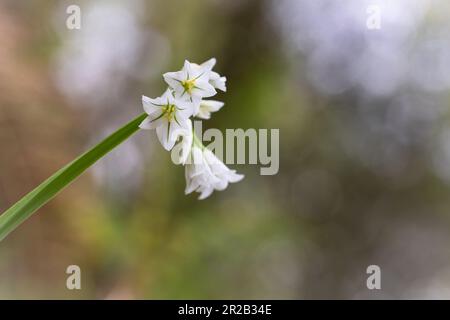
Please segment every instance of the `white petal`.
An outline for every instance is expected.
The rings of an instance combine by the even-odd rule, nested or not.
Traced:
[[[185,194],[187,194],[192,193],[192,192],[197,190],[199,186],[197,181],[190,178],[187,178],[187,182],[185,190]]]
[[[198,113],[199,112],[200,104],[203,98],[195,96],[191,98],[192,114],[193,115]]]
[[[226,167],[220,159],[218,159],[212,151],[206,148],[205,148],[203,152],[204,158],[206,162],[207,163],[211,165],[221,165],[225,167],[226,169]]]
[[[161,106],[160,108],[161,103],[160,98],[153,99],[143,95],[142,98],[142,102],[144,110],[147,114],[151,114],[155,112],[156,111],[161,110]]]
[[[188,119],[178,119],[178,121],[175,121],[175,119],[170,122],[169,133],[169,140],[177,141],[178,138],[186,133],[186,131],[189,127],[188,121],[191,121]]]
[[[203,101],[206,106],[208,106],[210,112],[215,112],[219,110],[224,106],[224,102],[219,101],[215,100],[206,100],[204,101]]]
[[[176,107],[177,105],[177,109],[176,114],[178,118],[187,119],[193,115],[194,114],[195,108],[194,104],[190,101],[184,101],[180,99],[176,99],[175,102]]]
[[[206,98],[213,96],[217,93],[213,86],[210,83],[199,78],[195,83],[196,89],[195,87],[192,91],[194,96]]]
[[[186,183],[185,194],[188,194],[194,191],[198,188],[198,185],[195,180],[191,178],[190,172],[190,168],[191,167],[187,166],[185,168],[185,175]]]
[[[162,102],[165,104],[174,104],[175,102],[175,98],[174,98],[172,90],[169,88],[168,87],[161,97]]]
[[[203,67],[208,70],[211,71],[213,67],[214,67],[216,63],[216,59],[214,58],[212,58],[208,60],[201,64],[201,67]]]
[[[228,176],[228,181],[232,183],[235,183],[241,181],[244,177],[244,175],[242,174],[237,174],[233,169],[230,174]]]
[[[150,120],[148,117],[144,119],[139,126],[139,128],[144,129],[154,129],[149,125],[151,124]]]
[[[204,165],[204,156],[202,150],[196,146],[194,147],[193,147],[191,151],[192,161],[191,163],[197,165]],[[199,171],[203,171],[203,168],[202,170]]]
[[[198,111],[195,115],[197,117],[201,119],[207,120],[210,119],[211,115],[211,113],[203,108],[202,108],[200,104],[200,107]]]
[[[165,118],[161,113],[161,111],[157,111],[157,112],[150,115],[142,121],[140,125],[138,126],[142,129],[154,129],[162,125],[163,122],[167,120]]]
[[[192,64],[187,60],[184,61],[183,71],[186,72],[186,78],[184,79],[192,79],[198,76],[201,71],[201,68],[196,67],[196,65],[194,64]]]
[[[193,139],[192,124],[191,120],[189,118],[188,120],[188,128],[181,134],[182,140],[180,143],[182,148],[180,153],[179,162],[184,165],[186,162],[188,158],[191,151]]]
[[[162,75],[166,83],[176,91],[177,90],[182,89],[181,82],[186,79],[186,72],[183,70],[176,72],[168,72]]]
[[[164,121],[161,125],[156,128],[157,135],[159,140],[164,148],[169,151],[172,149],[176,141],[172,139],[171,138],[169,132],[171,124],[170,122]]]
[[[207,61],[204,64],[200,65],[192,63],[189,63],[187,71],[189,72],[189,79],[193,79],[198,80],[202,78],[206,81],[209,81],[210,73],[212,68],[215,63],[215,61],[211,59]]]
[[[190,71],[192,63],[191,63],[187,60],[185,58],[184,62],[182,71],[183,70],[186,71]]]
[[[218,73],[214,72],[211,72],[209,83],[215,88],[220,90],[224,92],[226,92],[226,77],[221,77]]]
[[[227,188],[228,184],[228,181],[227,180],[222,178],[223,179],[219,179],[214,185],[214,189],[217,190],[221,191]]]
[[[220,79],[216,80],[213,84],[214,87],[224,92],[226,92],[227,91],[226,86],[226,77],[221,77]]]
[[[201,192],[201,194],[198,199],[201,200],[202,200],[210,196],[214,190],[212,187],[205,187]]]

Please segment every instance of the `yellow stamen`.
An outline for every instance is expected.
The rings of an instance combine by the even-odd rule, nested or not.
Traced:
[[[176,110],[176,106],[172,104],[168,104],[163,107],[163,111],[168,120],[171,121],[174,117],[175,112]]]
[[[190,79],[192,80],[185,80],[181,82],[181,84],[186,92],[190,94],[191,94],[192,90],[195,86],[195,79]]]

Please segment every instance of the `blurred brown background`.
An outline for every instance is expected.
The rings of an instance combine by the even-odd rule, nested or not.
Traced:
[[[449,119],[450,59],[450,6],[446,0],[348,1],[317,0],[85,1],[21,1],[3,0],[0,4],[0,212],[5,210],[42,180],[123,123],[142,112],[140,95],[157,96],[165,89],[161,74],[181,68],[184,58],[199,63],[213,56],[218,59],[217,70],[228,78],[228,93],[217,96],[227,104],[203,127],[280,129],[280,172],[275,176],[261,176],[257,165],[231,166],[247,176],[243,181],[200,202],[193,195],[185,196],[183,168],[171,164],[169,153],[163,151],[153,131],[140,132],[107,156],[0,244],[0,298],[117,298],[121,299],[142,298],[351,298],[450,298],[450,134]],[[82,291],[66,290],[66,266],[78,264],[82,271]],[[373,263],[382,267],[382,290],[366,289],[366,268]],[[81,30],[66,29],[67,7],[73,3],[81,7]],[[381,29],[371,30],[366,27],[368,5],[380,6]]]

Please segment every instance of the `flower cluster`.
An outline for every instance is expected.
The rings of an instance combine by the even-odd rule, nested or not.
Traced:
[[[209,119],[212,112],[216,112],[223,107],[224,103],[216,100],[204,100],[215,95],[217,90],[226,91],[226,78],[213,71],[216,60],[213,58],[199,65],[186,60],[183,67],[180,71],[164,73],[163,77],[168,87],[162,96],[153,99],[143,96],[142,101],[144,109],[148,116],[139,126],[143,129],[155,129],[159,140],[164,148],[170,152],[178,141],[181,148],[179,162],[185,166],[186,186],[185,194],[188,194],[195,191],[200,193],[199,199],[205,199],[215,190],[223,190],[231,183],[240,181],[243,176],[230,169],[209,150],[202,144],[193,131],[191,117],[196,117],[202,119]]]

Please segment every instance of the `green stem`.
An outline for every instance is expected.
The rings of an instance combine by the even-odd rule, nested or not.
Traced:
[[[144,113],[139,116],[113,133],[93,148],[59,170],[3,213],[0,217],[0,242],[11,232],[34,213],[37,210],[49,201],[79,176],[87,169],[117,146],[139,130],[139,124],[148,116]]]

